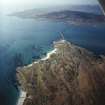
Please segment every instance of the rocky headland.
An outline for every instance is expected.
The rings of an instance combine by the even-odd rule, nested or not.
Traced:
[[[17,78],[19,82],[20,86],[20,89],[25,92],[25,94],[22,98],[20,95],[20,101],[23,97],[24,99],[21,103],[21,105],[105,105],[105,57],[103,56],[97,56],[93,53],[85,49],[71,43],[65,40],[61,40],[57,42],[54,42],[54,49],[52,52],[48,53],[46,57],[37,61],[32,63],[32,64],[22,67],[17,68]]]

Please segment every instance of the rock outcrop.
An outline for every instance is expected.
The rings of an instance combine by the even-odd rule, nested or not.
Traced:
[[[103,56],[97,56],[95,55],[91,52],[85,49],[72,44],[64,40],[60,40],[62,41],[54,42],[54,47],[57,51],[54,53],[50,54],[49,58],[43,60],[39,60],[35,62],[30,65],[22,67],[17,69],[18,73],[17,74],[17,78],[20,84],[21,89],[27,93],[26,97],[24,101],[23,105],[105,105],[105,57]]]

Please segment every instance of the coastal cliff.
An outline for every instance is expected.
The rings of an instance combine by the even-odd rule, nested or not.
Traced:
[[[103,56],[97,56],[93,53],[85,49],[71,43],[64,40],[61,40],[57,42],[54,42],[54,50],[46,55],[48,56],[44,58],[32,63],[32,64],[22,67],[17,68],[17,78],[19,82],[21,90],[25,92],[26,92],[26,96],[24,98],[22,105],[105,105],[105,57]]]

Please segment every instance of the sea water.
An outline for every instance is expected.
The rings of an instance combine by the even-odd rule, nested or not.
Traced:
[[[44,21],[32,19],[23,19],[12,16],[0,16],[0,105],[15,105],[19,95],[19,93],[16,82],[15,76],[16,72],[16,68],[19,66],[30,64],[31,62],[40,58],[45,55],[46,55],[47,52],[53,48],[53,41],[59,40],[61,38],[60,33],[61,32],[65,33],[64,34],[64,38],[69,41],[80,46],[88,49],[92,51],[97,54],[105,54],[105,26],[104,24],[94,25],[96,26],[88,25],[77,25],[69,24],[62,22],[56,22],[49,20],[44,20]]]

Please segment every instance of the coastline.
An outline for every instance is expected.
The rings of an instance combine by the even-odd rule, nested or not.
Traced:
[[[26,97],[26,92],[25,92],[21,90],[20,93],[20,95],[18,100],[17,105],[23,105],[23,103]]]
[[[53,49],[52,51],[48,52],[46,56],[41,59],[43,61],[49,59],[52,54],[56,53],[57,49],[58,48]],[[33,63],[28,65],[28,67],[30,67],[34,64],[39,62],[37,61],[33,62]]]
[[[18,100],[17,105],[23,105],[24,101],[26,97],[26,94],[28,94],[20,89],[20,95]],[[53,50],[48,52],[46,56],[41,59],[43,61],[49,59],[52,54],[56,53],[57,49],[58,48],[54,48]],[[34,64],[39,62],[37,61],[33,62],[33,63],[28,65],[27,67],[30,67]],[[25,66],[24,65],[24,67],[25,67]]]

